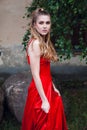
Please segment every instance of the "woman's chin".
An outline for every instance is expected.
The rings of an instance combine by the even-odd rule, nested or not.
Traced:
[[[40,35],[45,36],[49,33],[43,33]]]

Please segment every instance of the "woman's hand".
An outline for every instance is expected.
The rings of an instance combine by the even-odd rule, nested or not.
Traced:
[[[48,113],[50,108],[50,104],[49,104],[48,100],[46,100],[42,102],[41,109],[46,113]]]

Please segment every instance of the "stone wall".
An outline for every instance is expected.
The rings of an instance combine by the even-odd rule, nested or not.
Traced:
[[[15,67],[18,71],[19,70],[25,66],[26,62],[25,56],[25,52],[23,50],[22,44],[21,46],[23,36],[27,28],[27,26],[28,20],[23,18],[24,15],[26,10],[25,7],[29,5],[32,1],[32,0],[1,0],[0,3],[0,72],[11,72],[15,71],[14,69]]]
[[[27,26],[28,20],[23,18],[26,9],[24,8],[32,2],[32,0],[1,0],[0,3],[0,73],[6,72],[7,73],[14,73],[25,70],[29,69],[29,67],[26,60],[25,56],[25,52],[23,51],[22,40],[24,34],[27,28]],[[79,56],[73,57],[72,57],[72,59],[71,60],[67,60],[62,62],[57,62],[56,64],[52,64],[52,66],[54,65],[56,69],[56,73],[57,72],[64,74],[62,73],[76,73],[83,72],[83,69],[85,74],[87,71],[85,71],[86,69],[86,65],[84,60],[81,62],[78,57]],[[77,69],[77,67],[79,68],[81,69]]]
[[[9,45],[20,44],[22,40],[22,38],[26,29],[26,26],[28,22],[28,20],[23,18],[24,15],[26,10],[25,7],[29,5],[30,4],[32,0],[0,0],[0,45],[7,46]]]
[[[19,70],[20,71],[22,71],[22,68],[26,68],[27,66],[27,62],[26,58],[25,51],[23,51],[23,46],[21,45],[12,45],[9,47],[1,47],[0,52],[1,52],[0,55],[0,72],[15,73]]]

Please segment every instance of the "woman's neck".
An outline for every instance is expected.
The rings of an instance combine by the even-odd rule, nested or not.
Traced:
[[[43,41],[46,43],[46,36],[42,36]]]

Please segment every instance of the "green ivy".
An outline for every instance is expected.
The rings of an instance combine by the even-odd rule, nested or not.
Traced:
[[[26,7],[26,10],[25,17],[29,18],[32,11],[39,7],[41,7],[45,9],[51,14],[52,22],[51,39],[55,45],[55,47],[57,50],[61,60],[62,58],[63,56],[64,58],[65,59],[70,59],[74,53],[74,50],[78,52],[79,50],[81,53],[81,59],[85,59],[87,63],[87,43],[87,39],[83,37],[86,35],[87,35],[87,1],[85,0],[50,0],[33,0],[31,6]],[[22,44],[24,45],[24,50],[26,47],[26,45],[29,39],[29,34],[30,34],[29,30],[27,30],[24,36]],[[76,35],[78,36],[75,38],[75,34],[77,30],[78,35],[77,33]],[[75,45],[72,45],[74,41]]]

